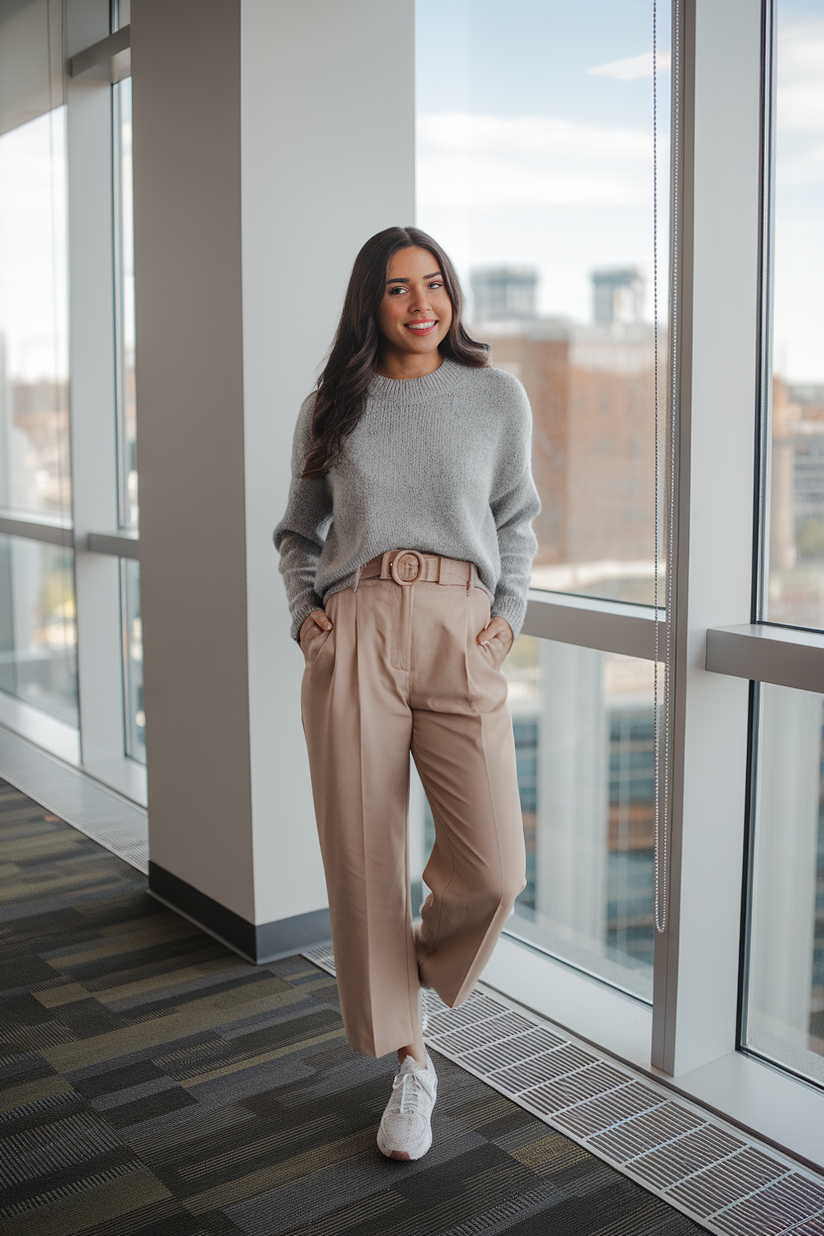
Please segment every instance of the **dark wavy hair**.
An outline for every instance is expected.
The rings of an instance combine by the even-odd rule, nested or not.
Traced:
[[[376,371],[381,341],[377,315],[385,290],[388,264],[396,252],[413,247],[429,250],[436,261],[452,306],[452,320],[447,334],[439,346],[441,355],[470,368],[485,367],[489,362],[489,346],[470,337],[462,322],[463,296],[454,267],[443,249],[426,233],[414,227],[391,227],[369,238],[357,255],[348,284],[341,317],[328,359],[318,382],[312,421],[312,443],[306,457],[303,474],[305,479],[317,479],[325,475],[341,455],[345,439],[353,432],[363,413],[368,388]]]

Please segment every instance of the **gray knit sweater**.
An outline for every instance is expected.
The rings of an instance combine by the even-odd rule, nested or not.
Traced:
[[[333,593],[353,585],[357,568],[377,555],[392,549],[413,549],[475,563],[481,582],[492,598],[492,614],[504,617],[517,635],[524,621],[531,563],[538,545],[530,523],[541,507],[530,471],[531,414],[526,392],[514,376],[497,368],[472,369],[446,359],[436,371],[422,378],[397,380],[376,375],[370,386],[362,419],[344,444],[343,456],[321,480],[300,479],[311,438],[312,395],[303,403],[297,424],[292,455],[292,480],[287,509],[274,534],[292,617],[292,634],[296,639],[304,619]]]

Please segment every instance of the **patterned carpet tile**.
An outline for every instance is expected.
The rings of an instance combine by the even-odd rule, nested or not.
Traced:
[[[346,1046],[334,979],[297,956],[255,969],[147,895],[145,877],[0,781],[0,1226],[5,1236],[474,1236],[686,1236],[701,1229],[444,1058],[436,1060],[440,1081],[432,1150],[421,1162],[386,1161],[375,1148],[376,1127],[390,1088],[393,1060],[359,1057]]]

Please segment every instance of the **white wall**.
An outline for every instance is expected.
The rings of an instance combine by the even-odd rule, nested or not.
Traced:
[[[246,630],[240,188],[240,0],[135,0],[131,13],[133,89],[138,445],[141,507],[141,585],[151,861],[248,921],[253,921],[251,822]]]
[[[357,250],[370,235],[387,226],[414,222],[414,0],[301,0],[243,0],[241,50],[244,372],[249,691],[254,842],[255,922],[266,922],[327,904],[314,825],[307,762],[298,712],[302,655],[289,636],[289,618],[271,536],[287,502],[291,440],[299,405],[311,389],[335,329],[348,275]]]
[[[369,236],[383,227],[414,220],[414,0],[173,0],[133,0],[132,18],[141,550],[151,861],[247,920],[258,925],[321,909],[326,903],[299,709],[302,655],[289,636],[289,618],[271,537],[287,501],[291,439],[296,416],[330,344],[354,254]],[[391,77],[391,107],[381,92]]]

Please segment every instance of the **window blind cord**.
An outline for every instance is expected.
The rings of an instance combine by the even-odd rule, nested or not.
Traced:
[[[653,0],[653,287],[654,313],[654,440],[655,452],[654,485],[654,662],[653,695],[654,813],[654,928],[660,935],[666,931],[668,915],[669,829],[671,674],[673,615],[673,560],[675,513],[675,442],[676,376],[675,313],[677,278],[678,191],[679,93],[679,36],[680,0],[675,0],[672,47],[672,88],[675,101],[672,141],[673,191],[672,226],[673,230],[672,309],[670,315],[669,458],[664,481],[667,503],[665,569],[665,635],[663,691],[660,684],[659,574],[660,554],[662,436],[659,377],[658,224],[657,0]]]

